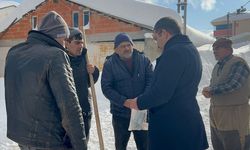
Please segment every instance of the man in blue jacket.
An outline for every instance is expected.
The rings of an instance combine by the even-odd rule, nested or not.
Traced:
[[[152,72],[152,66],[148,58],[143,55],[142,53],[135,49],[133,49],[133,43],[131,39],[126,33],[121,33],[116,36],[114,44],[115,53],[108,57],[104,64],[102,76],[101,83],[102,90],[107,99],[109,99],[111,103],[111,112],[113,116],[112,121],[114,131],[115,139],[115,144],[116,150],[126,150],[127,145],[130,135],[131,131],[128,131],[131,113],[130,109],[125,107],[124,105],[128,99],[134,98],[144,93],[148,88],[150,83]],[[136,143],[137,149],[142,150],[147,150],[147,131],[142,130],[138,131],[133,131],[134,137]]]
[[[153,36],[162,52],[157,61],[152,80],[149,90],[131,101],[126,103],[126,106],[135,109],[149,109],[149,150],[156,150],[164,149],[171,150],[203,150],[209,147],[208,146],[205,130],[199,107],[197,103],[196,96],[198,89],[198,85],[200,81],[202,72],[202,67],[199,53],[192,43],[186,35],[182,35],[180,29],[175,20],[171,18],[166,17],[161,19],[155,24]]]

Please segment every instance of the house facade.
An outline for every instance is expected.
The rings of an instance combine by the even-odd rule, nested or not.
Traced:
[[[146,56],[148,52],[150,58],[155,58],[157,51],[153,50],[158,48],[153,41],[152,43],[152,38],[145,37],[146,33],[152,33],[153,26],[158,19],[168,16],[175,19],[180,26],[183,27],[182,18],[174,10],[164,7],[134,0],[31,0],[24,0],[17,8],[14,12],[7,16],[4,20],[0,22],[0,76],[2,76],[6,55],[10,47],[25,40],[27,37],[28,30],[36,29],[39,22],[46,13],[53,10],[59,13],[65,20],[69,26],[78,28],[85,31],[86,35],[88,52],[91,63],[95,64],[101,69],[107,55],[113,54],[113,40],[116,35],[121,32],[125,32],[129,34],[135,43],[135,48],[145,51]],[[188,26],[187,27],[187,34],[196,46],[214,42],[212,38]]]
[[[234,12],[236,13],[230,13],[224,16],[214,19],[211,23],[215,28],[214,33],[214,37],[216,38],[227,37],[232,38],[239,35],[249,33],[250,31],[249,25],[250,23],[250,13],[248,12],[240,13]]]
[[[65,20],[69,26],[78,28],[81,30],[85,29],[85,32],[87,40],[87,45],[89,52],[90,61],[95,64],[100,68],[102,68],[103,63],[107,55],[113,54],[113,40],[116,34],[120,32],[126,32],[130,34],[135,42],[138,49],[144,49],[144,33],[150,32],[150,30],[120,19],[113,17],[101,12],[92,9],[78,3],[66,0],[46,0],[37,5],[35,9],[28,12],[19,20],[7,27],[4,31],[0,32],[0,51],[1,55],[0,61],[5,63],[5,58],[8,51],[10,47],[25,40],[27,38],[27,34],[31,29],[36,30],[39,22],[46,13],[53,10],[59,13]],[[4,64],[0,65],[0,76],[3,76]]]

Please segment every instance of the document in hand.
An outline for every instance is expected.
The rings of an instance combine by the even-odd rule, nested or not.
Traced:
[[[147,114],[147,110],[138,110],[132,109],[131,112],[131,116],[130,120],[129,129],[128,129],[129,131],[136,130],[148,130]]]

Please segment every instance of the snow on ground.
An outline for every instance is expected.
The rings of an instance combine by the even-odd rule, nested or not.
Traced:
[[[203,72],[202,79],[199,86],[199,91],[197,95],[197,99],[200,107],[200,111],[204,121],[209,142],[210,146],[209,150],[212,150],[211,145],[210,135],[208,109],[209,111],[209,100],[204,98],[201,94],[201,91],[203,87],[208,85],[211,76],[211,72],[213,67],[215,63],[214,57],[211,50],[211,45],[208,45],[198,48],[200,53],[203,65]],[[100,88],[100,79],[95,87],[96,87],[97,98],[101,123],[104,142],[105,148],[107,150],[114,150],[114,138],[111,121],[111,115],[109,112],[109,102],[103,95]],[[4,90],[4,85],[3,78],[0,78],[0,135],[0,150],[14,150],[18,149],[16,143],[13,142],[6,137],[6,113],[5,109]],[[92,120],[92,126],[90,136],[89,146],[89,150],[95,150],[99,149],[99,145],[95,122],[94,117]],[[246,60],[250,65],[250,46],[246,45],[234,50],[235,54],[239,55],[246,59]],[[135,150],[136,147],[134,143],[132,135],[128,145],[128,150]]]

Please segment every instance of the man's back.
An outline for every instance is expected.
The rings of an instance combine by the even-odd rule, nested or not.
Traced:
[[[204,125],[199,111],[199,107],[196,100],[196,94],[198,89],[198,85],[201,78],[201,73],[202,71],[200,58],[198,52],[191,42],[186,36],[180,35],[174,35],[167,43],[161,56],[157,59],[157,63],[154,72],[151,88],[149,92],[139,98],[139,107],[141,110],[150,106],[149,112],[149,129],[150,133],[149,133],[151,145],[149,149],[160,149],[165,146],[168,149],[176,149],[199,150],[204,149],[208,147]],[[191,134],[193,138],[190,138]]]
[[[54,40],[41,33],[33,30],[29,35],[27,42],[18,45],[10,49],[6,59],[5,74],[5,90],[7,114],[7,136],[11,139],[20,144],[27,144],[36,147],[63,147],[63,138],[65,134],[65,127],[69,125],[66,120],[63,128],[62,118],[72,115],[71,120],[78,122],[81,118],[80,112],[81,110],[78,103],[75,99],[74,89],[69,65],[67,65],[66,53],[62,51],[63,47]],[[79,128],[79,123],[76,129],[79,133],[78,136],[83,138]],[[65,104],[69,107],[74,106],[79,109],[74,110],[71,108],[65,108]],[[69,101],[64,101],[65,98]]]

